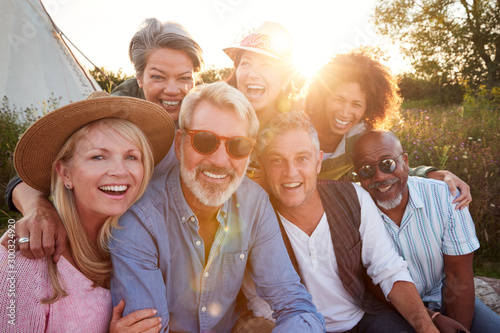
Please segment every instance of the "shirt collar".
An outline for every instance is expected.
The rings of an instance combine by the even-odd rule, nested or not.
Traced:
[[[407,186],[409,190],[409,205],[414,209],[424,208],[424,201],[421,195],[418,191],[412,179],[412,177],[408,177]]]

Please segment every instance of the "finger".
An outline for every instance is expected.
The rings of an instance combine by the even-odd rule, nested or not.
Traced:
[[[49,228],[48,232],[43,232],[42,235],[42,247],[45,255],[52,255],[54,252],[54,238],[53,233]]]
[[[447,182],[447,183],[449,187],[450,193],[454,196],[458,195],[457,194],[457,188],[453,182],[451,181]]]
[[[18,239],[24,237],[31,237],[30,233],[23,222],[23,219],[22,219],[15,223],[16,231],[16,235]],[[32,241],[30,238],[30,242],[19,244],[19,249],[23,254],[25,256],[31,259],[34,259],[35,257],[33,253],[32,254],[30,246]]]
[[[115,322],[119,320],[122,316],[123,311],[125,306],[125,301],[122,299],[113,309],[112,317],[111,322]]]
[[[138,310],[133,312],[122,318],[123,323],[128,326],[131,326],[136,323],[144,319],[146,319],[153,316],[157,313],[157,309],[141,309],[143,310]]]
[[[459,210],[465,209],[469,205],[472,200],[469,198],[467,198],[461,201],[456,205],[455,209],[461,209]]]
[[[58,262],[62,253],[63,253],[66,248],[66,232],[64,228],[59,228],[56,239],[55,244],[55,249],[53,255],[53,260],[54,262]]]
[[[472,197],[470,191],[470,187],[466,184],[464,182],[465,186],[459,187],[461,191],[460,195],[456,198],[454,199],[452,203],[458,203],[455,209],[463,209],[467,207],[470,203],[472,201]]]
[[[8,249],[9,241],[9,239],[12,239],[9,237],[9,233],[7,230],[2,236],[0,239],[0,244],[6,248],[7,249]],[[17,249],[17,241],[16,243],[16,251]]]
[[[161,317],[154,317],[152,318],[144,319],[138,322],[131,326],[134,332],[158,332],[161,327],[161,323],[162,319]]]
[[[29,237],[30,241],[27,243],[21,244],[20,247],[21,251],[23,251],[23,255],[25,253],[23,247],[23,246],[27,245],[26,246],[31,252],[34,258],[40,259],[45,257],[45,253],[43,248],[42,245],[42,234],[40,229],[34,229],[27,233],[30,236],[22,236],[23,237]]]

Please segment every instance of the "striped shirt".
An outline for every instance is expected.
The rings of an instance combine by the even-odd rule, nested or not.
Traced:
[[[416,177],[408,177],[409,201],[399,228],[391,219],[381,212],[382,217],[400,255],[407,261],[409,270],[419,293],[424,302],[430,302],[429,307],[436,308],[441,308],[441,292],[444,276],[444,265],[443,254],[450,255],[464,255],[473,252],[479,248],[479,242],[476,236],[474,224],[468,209],[455,210],[455,206],[452,202],[454,198],[451,194],[447,184],[441,181]]]

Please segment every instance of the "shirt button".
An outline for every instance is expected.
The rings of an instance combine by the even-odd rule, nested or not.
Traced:
[[[198,240],[195,242],[196,246],[200,246],[201,245],[201,241],[199,240]]]
[[[245,255],[244,254],[240,254],[240,256],[239,256],[241,260],[245,259]]]
[[[182,221],[185,221],[187,219],[185,218],[187,217],[183,216],[181,217]]]
[[[208,277],[209,275],[208,271],[207,273],[206,271],[204,274],[204,277]]]
[[[206,310],[207,310],[205,306],[204,305],[201,309],[202,312],[206,312]]]
[[[193,222],[196,220],[194,219],[196,218],[192,217],[189,219]]]

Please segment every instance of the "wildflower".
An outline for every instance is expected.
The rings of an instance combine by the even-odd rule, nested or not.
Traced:
[[[490,207],[494,208],[496,206],[493,204],[494,203],[490,204]]]
[[[483,141],[479,138],[478,141],[479,142]]]
[[[466,154],[462,156],[463,159],[467,159],[468,158]]]
[[[473,140],[473,137],[468,137],[468,140]]]
[[[456,160],[458,160],[458,157],[453,158]]]

